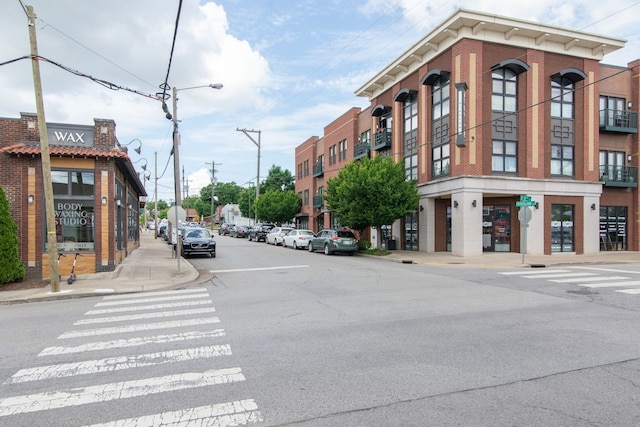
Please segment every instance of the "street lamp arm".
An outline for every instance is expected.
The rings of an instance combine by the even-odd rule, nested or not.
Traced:
[[[223,84],[219,83],[209,83],[211,84],[182,88],[174,88],[176,92],[186,90],[201,88],[205,88],[207,87],[218,90],[223,88]]]

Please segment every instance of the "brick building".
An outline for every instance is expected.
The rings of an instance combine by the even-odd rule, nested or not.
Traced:
[[[113,271],[129,253],[139,246],[139,214],[146,192],[125,147],[121,147],[115,133],[116,124],[113,120],[95,119],[93,126],[70,124],[46,123],[49,140],[58,252],[68,255],[60,259],[60,272],[63,276],[69,273],[74,254],[79,253],[76,269],[77,275]],[[49,270],[47,250],[45,208],[38,120],[35,114],[22,113],[19,119],[0,118],[0,185],[7,194],[11,214],[17,224],[20,244],[20,256],[29,278],[48,278]]]
[[[325,135],[308,139],[296,149],[297,180],[296,190],[304,200],[298,223],[315,230],[335,225],[336,220],[320,199],[327,178],[336,174],[344,163],[361,157],[383,155],[403,163],[408,178],[416,179],[421,197],[415,212],[371,234],[371,241],[385,242],[387,236],[394,236],[401,250],[446,251],[465,257],[492,251],[520,252],[526,234],[526,251],[531,254],[577,253],[590,254],[606,250],[640,250],[638,228],[635,219],[638,209],[638,160],[637,115],[640,90],[637,77],[640,60],[621,68],[600,63],[606,54],[624,47],[625,40],[460,9],[357,89],[356,94],[368,98],[371,105],[366,110],[352,109],[325,128]],[[334,159],[337,146],[337,161],[329,166],[327,158]],[[529,225],[521,228],[521,219]]]

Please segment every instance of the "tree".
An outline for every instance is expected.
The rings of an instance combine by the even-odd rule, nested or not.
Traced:
[[[0,186],[0,285],[7,283],[24,280],[25,274],[25,268],[20,259],[19,252],[19,240],[17,234],[17,226],[11,215],[8,200],[3,189]]]
[[[415,182],[406,180],[404,165],[400,162],[395,162],[389,157],[377,156],[373,159],[364,158],[361,162],[351,162],[340,171],[337,177],[328,180],[325,192],[323,196],[329,208],[341,224],[362,232],[367,227],[374,226],[380,229],[384,225],[390,224],[407,214],[415,211],[419,201],[419,194]]]
[[[260,194],[265,194],[272,190],[283,191],[295,191],[295,182],[293,176],[289,170],[284,170],[279,166],[273,165],[269,171],[267,177],[260,185]]]
[[[260,219],[268,222],[272,222],[280,224],[284,223],[288,223],[292,221],[296,213],[300,210],[301,204],[300,197],[293,191],[270,191],[264,194],[261,194],[255,204],[255,208]]]
[[[214,188],[214,196],[219,199],[213,205],[221,205],[223,206],[227,204],[237,203],[239,201],[242,188],[234,182],[228,183],[217,183]],[[202,188],[201,193],[201,197],[210,204],[211,202],[211,184]]]

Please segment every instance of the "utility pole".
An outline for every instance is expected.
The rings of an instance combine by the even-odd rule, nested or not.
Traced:
[[[41,157],[44,193],[45,201],[45,209],[47,236],[47,243],[49,262],[50,284],[51,292],[60,292],[60,284],[56,230],[55,210],[54,206],[49,144],[45,115],[37,46],[35,23],[35,14],[32,6],[25,6],[21,3],[28,17],[33,77],[41,150]]]
[[[259,196],[260,180],[260,160],[261,140],[260,142],[261,136],[261,130],[255,130],[241,129],[237,128],[236,130],[242,132],[256,145],[258,149],[257,160],[257,164],[256,187],[256,201]],[[256,141],[249,133],[258,133],[258,140]],[[257,212],[256,210],[254,220],[257,224]]]
[[[221,165],[221,163],[215,163],[212,159],[212,162],[205,162],[205,164],[209,165],[210,163],[211,167],[211,172],[210,170],[211,176],[211,215],[210,219],[211,223],[211,228],[213,231],[214,217],[214,186],[216,182],[215,175],[216,170],[215,167],[217,165]]]
[[[154,220],[155,224],[154,231],[154,238],[157,239],[158,235],[158,201],[157,184],[158,180],[157,173],[157,152],[154,152],[154,196],[155,200],[154,211]]]

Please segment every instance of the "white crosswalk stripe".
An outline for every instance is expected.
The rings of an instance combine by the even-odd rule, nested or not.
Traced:
[[[34,391],[22,395],[0,392],[0,424],[11,425],[11,417],[56,409],[60,410],[94,404],[114,404],[121,399],[149,398],[195,388],[222,387],[226,384],[247,381],[240,366],[233,366],[231,345],[210,342],[227,336],[223,328],[205,329],[208,325],[221,323],[220,318],[209,316],[216,311],[206,289],[197,288],[172,291],[106,296],[74,324],[74,328],[59,335],[58,340],[74,340],[73,344],[47,347],[38,354],[38,360],[73,354],[81,358],[84,353],[108,352],[107,357],[51,363],[20,369],[2,383],[0,387],[27,385],[38,380],[44,384]],[[201,426],[238,426],[262,422],[263,418],[255,401],[244,396],[231,396],[220,403],[201,401],[205,406],[193,406],[190,399],[184,408],[161,413],[145,413],[143,404],[135,417],[112,420],[104,419],[109,413],[118,414],[118,410],[97,413],[93,426],[127,426],[131,425],[160,426],[194,425]],[[148,372],[161,373],[159,366],[177,364],[169,375],[149,376]],[[103,381],[117,371],[127,372],[122,381]],[[159,331],[173,328],[175,332],[141,336],[146,331]],[[91,338],[106,335],[117,335],[112,339],[95,341]],[[156,346],[151,352],[135,352],[139,347]],[[202,396],[222,396],[221,392],[204,392]],[[75,329],[86,325],[102,325],[92,329]],[[206,366],[205,370],[188,368],[192,366]],[[224,366],[210,367],[213,361]],[[121,351],[134,351],[133,353],[113,354]],[[103,378],[92,385],[92,378]],[[163,321],[154,320],[181,317],[182,318]],[[165,350],[154,351],[165,345],[169,347]],[[120,325],[105,326],[110,323],[121,323]],[[180,344],[186,348],[173,347]]]
[[[547,279],[545,281],[562,284],[574,284],[577,286],[589,288],[602,288],[631,287],[640,286],[640,280],[633,280],[632,275],[639,276],[640,272],[618,269],[594,267],[575,266],[564,269],[541,269],[533,271],[515,271],[499,272],[499,274],[507,276],[518,276],[522,278],[533,279]],[[635,288],[631,289],[619,289],[613,291],[633,295],[640,294],[640,288]],[[602,273],[622,273],[626,275],[607,275]]]

